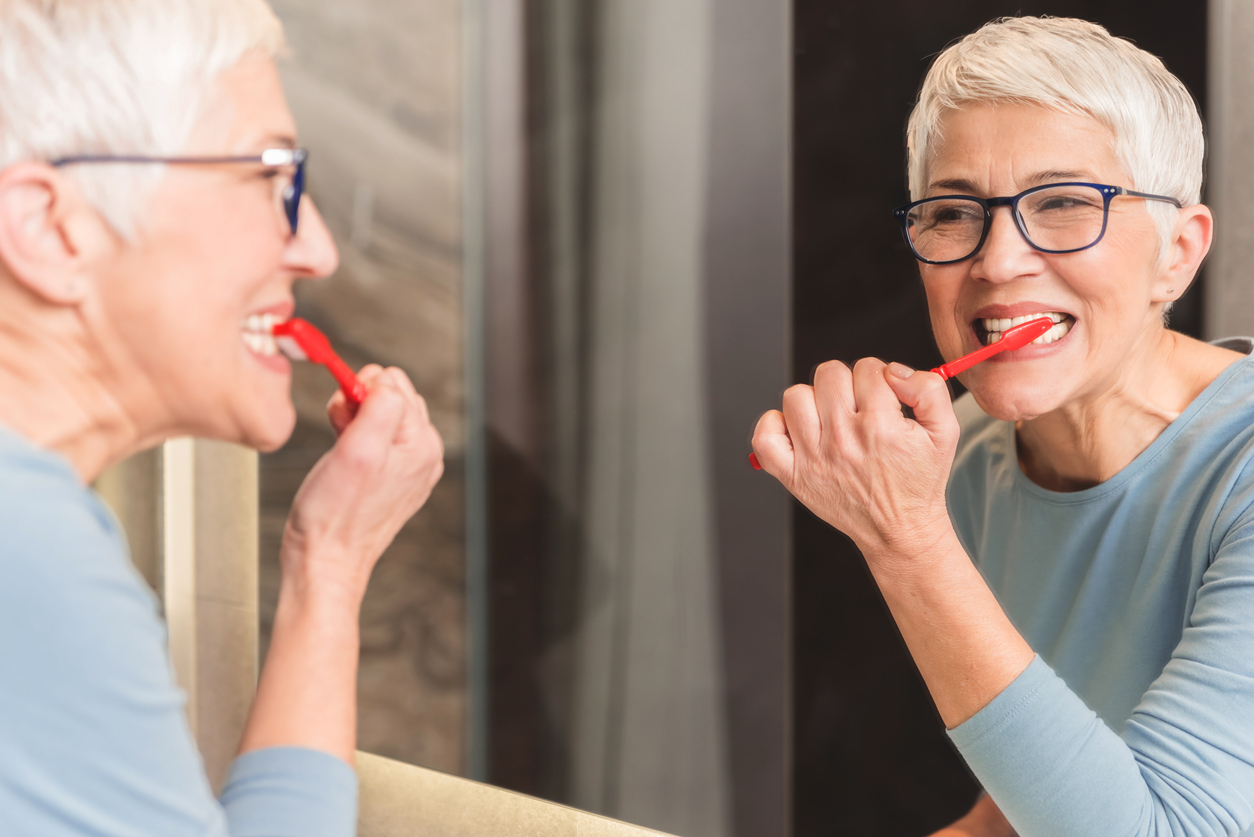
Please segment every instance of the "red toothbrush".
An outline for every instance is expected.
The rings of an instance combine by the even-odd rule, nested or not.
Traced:
[[[273,326],[272,332],[281,350],[292,360],[305,360],[325,366],[335,378],[348,400],[355,406],[359,406],[366,396],[366,388],[352,371],[334,351],[325,335],[313,325],[301,318],[292,318]]]
[[[956,360],[930,370],[941,376],[942,380],[947,380],[983,361],[1003,351],[1020,349],[1044,334],[1055,325],[1050,317],[1040,317],[1008,328],[998,342],[984,347]],[[754,470],[763,470],[754,452],[748,458]]]
[[[1054,324],[1050,317],[1040,317],[1008,328],[998,342],[984,347],[956,360],[931,370],[946,380],[1003,351],[1020,349],[1046,333]]]

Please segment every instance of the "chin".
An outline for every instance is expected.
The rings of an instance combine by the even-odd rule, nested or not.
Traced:
[[[1005,385],[994,385],[990,382],[973,381],[968,388],[980,408],[990,417],[1004,421],[1028,421],[1060,407],[1056,391],[1041,392],[1032,387]]]
[[[291,400],[285,397],[281,399],[271,399],[272,403],[252,404],[246,413],[236,413],[230,429],[219,428],[219,432],[210,435],[219,440],[241,445],[265,453],[271,452],[283,446],[291,436],[297,420],[296,412]]]
[[[285,414],[281,419],[277,416],[270,417],[268,421],[249,435],[243,444],[262,453],[272,452],[282,447],[291,436],[296,424],[296,414],[289,402]]]

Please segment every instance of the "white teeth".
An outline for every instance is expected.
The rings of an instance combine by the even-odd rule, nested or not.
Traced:
[[[1033,343],[1046,344],[1054,342],[1065,336],[1071,330],[1071,323],[1065,322],[1060,322],[1048,330],[1045,334],[1033,341]]]
[[[1011,318],[983,318],[982,323],[987,333],[986,345],[990,345],[1002,339],[1004,332],[1008,329],[1026,322],[1043,317],[1049,317],[1056,325],[1032,343],[1043,344],[1052,343],[1066,335],[1074,322],[1069,316],[1060,312],[1042,312],[1033,314]]]
[[[241,336],[243,341],[250,350],[257,354],[265,356],[272,356],[279,353],[279,349],[272,332],[274,326],[283,320],[276,315],[271,313],[249,315],[241,325]]]

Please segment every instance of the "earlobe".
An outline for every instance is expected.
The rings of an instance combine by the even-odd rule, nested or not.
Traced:
[[[82,213],[89,208],[78,189],[56,169],[43,163],[29,161],[16,164],[0,172],[0,260],[7,275],[31,293],[54,305],[75,305],[82,301],[89,285],[86,269],[89,261],[83,242],[85,230],[75,222]]]
[[[1153,301],[1169,303],[1179,299],[1189,287],[1196,276],[1210,249],[1213,238],[1213,217],[1208,207],[1198,204],[1181,209],[1153,294]]]

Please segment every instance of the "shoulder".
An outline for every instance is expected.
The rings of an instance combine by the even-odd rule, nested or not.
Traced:
[[[165,640],[155,598],[130,563],[123,537],[109,510],[90,489],[80,484],[76,473],[63,458],[33,446],[7,432],[0,432],[0,661],[9,675],[34,674],[53,665],[52,658],[73,659],[84,671],[117,662],[134,651],[134,640],[140,637],[159,648]],[[27,638],[21,645],[3,641],[16,634]],[[122,647],[109,647],[109,642],[129,639]]]
[[[165,632],[155,598],[129,562],[125,544],[109,511],[62,458],[0,432],[0,742],[0,808],[30,833],[87,833],[95,823],[125,815],[145,824],[144,834],[190,833],[194,821],[200,834],[217,813],[186,725],[183,694],[176,688],[168,663]]]
[[[1169,437],[1168,441],[1148,463],[1143,476],[1136,483],[1138,492],[1154,496],[1181,508],[1192,508],[1203,520],[1208,519],[1214,544],[1226,538],[1236,529],[1244,529],[1254,522],[1254,356],[1245,356],[1229,364],[1164,435]],[[1229,339],[1219,345],[1239,349],[1246,338]]]
[[[124,539],[110,512],[89,488],[83,486],[69,463],[58,455],[39,449],[8,432],[0,432],[0,683],[22,683],[21,689],[4,688],[0,701],[35,700],[65,674],[82,680],[74,688],[118,682],[118,671],[133,671],[138,658],[152,657],[161,669],[153,674],[159,680],[166,677],[162,648],[166,637],[155,597],[130,563]]]
[[[69,591],[71,580],[82,577],[103,581],[107,578],[129,582],[133,574],[122,535],[111,513],[90,489],[80,484],[76,473],[64,458],[40,449],[4,431],[0,434],[0,597],[27,596],[41,592]]]

